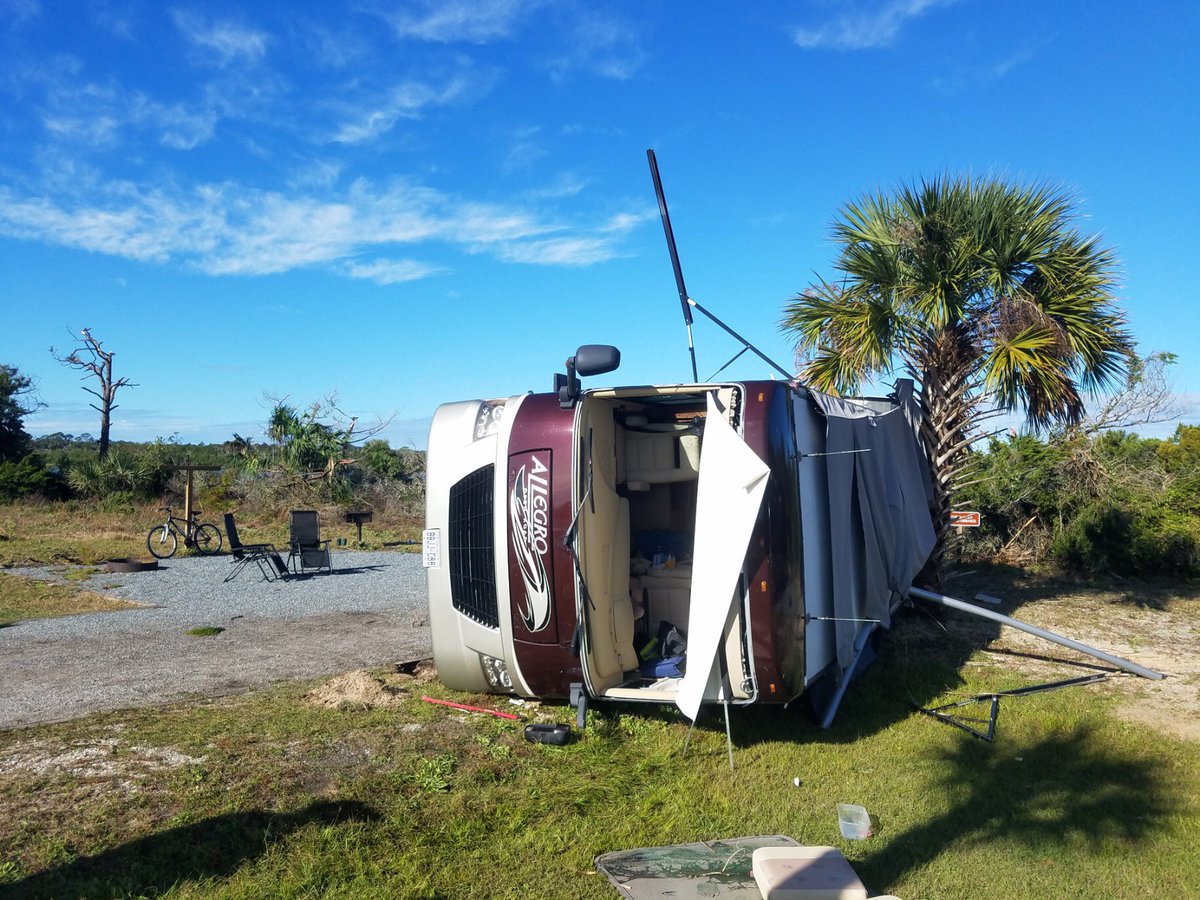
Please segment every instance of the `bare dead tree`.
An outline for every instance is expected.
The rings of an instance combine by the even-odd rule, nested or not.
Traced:
[[[114,379],[112,370],[115,351],[104,351],[101,341],[91,335],[88,328],[81,328],[78,344],[68,355],[60,355],[51,347],[51,355],[61,363],[84,372],[82,379],[95,378],[99,384],[99,391],[85,385],[83,389],[97,398],[100,404],[89,404],[101,414],[99,446],[99,457],[104,458],[109,454],[111,414],[117,407],[115,400],[118,389],[128,386],[138,386],[126,378]]]
[[[1190,406],[1172,391],[1167,369],[1177,361],[1177,354],[1159,350],[1142,358],[1130,355],[1125,385],[1107,396],[1096,412],[1085,417],[1074,429],[1089,436],[1108,430],[1132,428],[1138,426],[1180,420],[1191,412]]]

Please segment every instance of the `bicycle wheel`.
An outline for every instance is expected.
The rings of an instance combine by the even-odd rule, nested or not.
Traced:
[[[148,534],[146,544],[151,555],[158,559],[164,559],[172,557],[177,549],[177,537],[167,524],[154,527]]]
[[[204,555],[211,555],[219,552],[222,546],[222,536],[220,531],[214,524],[204,523],[199,525],[193,535],[193,545],[198,552]]]

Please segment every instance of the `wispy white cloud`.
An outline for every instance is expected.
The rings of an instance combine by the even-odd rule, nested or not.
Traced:
[[[0,16],[14,24],[19,24],[39,16],[42,11],[42,4],[36,0],[0,0]]]
[[[516,131],[503,164],[503,170],[508,173],[531,168],[549,152],[539,137],[541,129],[537,127],[528,127]]]
[[[578,196],[587,185],[587,181],[574,173],[560,173],[549,183],[543,186],[525,191],[522,196],[526,199],[532,201],[552,200],[563,199]]]
[[[859,50],[890,46],[907,23],[933,9],[951,5],[958,0],[890,0],[882,5],[877,4],[844,13],[819,26],[797,28],[793,33],[794,42],[803,49]]]
[[[566,235],[516,242],[502,242],[496,254],[504,261],[542,265],[585,266],[615,258],[621,254],[619,248],[623,237],[643,222],[657,215],[657,210],[647,210],[630,213],[619,213],[612,216],[589,234]]]
[[[293,190],[324,189],[330,189],[336,184],[345,166],[339,161],[324,159],[311,159],[298,164],[287,180],[288,187]]]
[[[388,132],[402,119],[416,119],[426,107],[447,105],[465,94],[472,85],[472,81],[463,74],[449,79],[445,84],[438,86],[414,80],[405,81],[391,88],[385,96],[373,102],[366,102],[365,108],[346,115],[347,120],[341,125],[333,139],[334,143],[355,144],[371,140]]]
[[[562,53],[550,59],[548,67],[553,76],[562,77],[572,71],[581,71],[600,77],[621,80],[630,79],[646,61],[647,55],[641,44],[641,37],[636,27],[630,22],[605,13],[590,11],[573,18],[565,29],[562,39],[564,48]]]
[[[56,76],[56,80],[48,86],[41,121],[46,131],[56,138],[95,147],[110,147],[119,144],[123,131],[130,129],[149,131],[160,145],[174,149],[191,149],[210,139],[219,117],[216,110],[205,104],[194,108],[179,102],[164,104],[138,92],[128,93],[115,84],[75,83],[64,77]]]
[[[1014,71],[1035,59],[1043,44],[1025,41],[1018,49],[1009,52],[997,61],[990,64],[984,60],[977,57],[972,59],[970,64],[964,63],[953,67],[932,81],[933,88],[946,95],[957,96],[1005,78]]]
[[[359,179],[342,193],[290,194],[251,188],[229,182],[186,190],[169,186],[145,189],[128,182],[92,182],[73,196],[65,184],[57,185],[56,197],[22,195],[0,186],[0,234],[153,263],[175,263],[213,275],[261,275],[319,266],[345,276],[395,284],[441,273],[437,265],[379,255],[395,248],[434,244],[458,248],[465,253],[487,253],[506,261],[562,265],[586,265],[616,256],[623,237],[647,216],[643,213],[617,214],[597,227],[571,226],[542,216],[535,208],[466,201],[424,186],[400,180],[384,184]]]
[[[198,48],[216,56],[218,61],[223,64],[235,61],[256,62],[262,58],[267,49],[268,35],[264,32],[253,29],[230,20],[212,21],[191,10],[176,9],[172,11],[172,17],[176,26],[186,39]]]
[[[399,37],[442,43],[457,43],[486,44],[512,36],[518,21],[541,5],[537,0],[419,0],[403,4],[392,10],[379,12]]]
[[[606,233],[626,234],[643,223],[660,217],[657,207],[647,207],[635,212],[625,212],[614,214],[599,227],[599,231]]]
[[[578,266],[588,265],[610,259],[615,255],[611,241],[601,237],[558,237],[541,240],[504,244],[497,255],[504,261],[530,264]]]
[[[416,260],[408,259],[396,260],[378,259],[367,262],[349,261],[340,266],[340,272],[351,278],[371,280],[380,285],[387,285],[418,280],[447,272],[445,268]]]
[[[314,23],[300,23],[298,26],[301,38],[307,46],[310,58],[318,65],[330,69],[343,69],[357,62],[369,59],[370,49],[368,41],[360,34],[349,28],[341,27],[337,29]]]
[[[106,31],[123,40],[133,40],[137,27],[137,12],[129,0],[94,0],[89,6],[89,18],[97,27]]]
[[[991,67],[990,72],[995,78],[1002,78],[1006,76],[1013,70],[1033,60],[1039,48],[1034,46],[1024,46],[1010,54]]]

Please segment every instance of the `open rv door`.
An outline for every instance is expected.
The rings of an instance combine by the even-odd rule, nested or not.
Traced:
[[[717,657],[727,637],[727,627],[737,606],[742,603],[738,588],[745,563],[746,553],[763,498],[770,470],[731,427],[717,402],[715,392],[708,392],[704,439],[701,452],[695,529],[694,558],[689,610],[688,666],[674,702],[693,721],[704,698],[716,699],[719,684],[715,674]]]

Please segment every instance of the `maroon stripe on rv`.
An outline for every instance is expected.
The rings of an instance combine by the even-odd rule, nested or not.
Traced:
[[[568,697],[570,683],[582,681],[580,659],[571,653],[569,645],[576,626],[575,592],[572,561],[561,540],[573,516],[571,474],[574,409],[562,410],[554,394],[532,394],[525,399],[512,423],[506,496],[507,546],[512,630],[517,661],[523,676],[537,697]],[[537,596],[543,588],[546,596]]]

